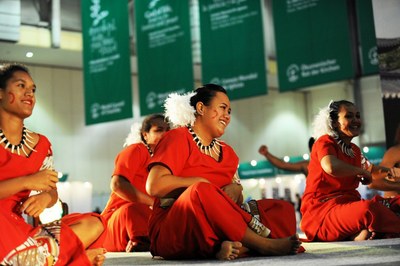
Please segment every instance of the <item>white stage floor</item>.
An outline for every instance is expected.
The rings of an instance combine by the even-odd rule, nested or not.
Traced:
[[[110,252],[106,254],[106,258],[105,265],[213,265],[218,264],[241,265],[247,265],[258,266],[262,265],[275,266],[306,266],[321,265],[325,266],[342,265],[361,265],[400,266],[400,237],[395,239],[371,240],[356,242],[334,242],[324,243],[320,242],[306,243],[302,243],[307,252],[301,254],[289,256],[265,257],[249,257],[231,261],[205,260],[171,260],[153,259],[149,252],[127,253],[116,253]]]

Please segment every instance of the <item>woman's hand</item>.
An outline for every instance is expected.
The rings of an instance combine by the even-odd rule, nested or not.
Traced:
[[[268,147],[266,145],[262,145],[262,147],[261,145],[258,151],[261,155],[265,155],[264,156],[268,154]]]
[[[51,204],[49,204],[53,201],[51,193],[43,192],[42,193],[31,196],[20,206],[20,212],[26,214],[30,216],[37,217],[42,213],[45,208],[50,207]]]
[[[45,169],[28,176],[24,179],[25,184],[25,188],[28,190],[47,191],[52,191],[50,190],[56,189],[56,183],[59,181],[58,176],[58,172],[51,170]]]
[[[241,185],[234,183],[230,184],[229,184],[221,188],[235,203],[241,204],[243,200],[242,192],[243,188]]]

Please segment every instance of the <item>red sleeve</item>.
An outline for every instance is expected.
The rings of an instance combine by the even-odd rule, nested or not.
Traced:
[[[317,155],[318,161],[321,161],[324,156],[328,155],[332,155],[337,156],[337,152],[335,148],[337,146],[335,143],[334,139],[330,137],[327,135],[321,137],[318,139],[318,142],[314,143],[315,145],[316,143],[315,148]],[[314,150],[314,145],[313,148]]]
[[[185,165],[189,157],[190,153],[190,146],[188,142],[189,140],[187,137],[186,128],[180,128],[171,130],[164,134],[162,138],[156,147],[154,155],[148,167],[150,171],[151,167],[157,164],[161,164],[165,166],[170,170],[172,174],[177,175],[181,172]]]
[[[145,148],[143,144],[139,143],[137,144],[133,144],[127,147],[120,152],[117,156],[115,160],[115,165],[113,175],[117,175],[122,176],[128,179],[132,183],[137,172],[141,169],[146,167],[147,160],[149,157],[147,149]]]

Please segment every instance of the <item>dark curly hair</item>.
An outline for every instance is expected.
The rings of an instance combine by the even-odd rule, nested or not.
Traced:
[[[226,90],[221,86],[220,85],[212,84],[206,84],[198,88],[194,91],[196,94],[190,98],[190,105],[196,108],[196,103],[201,102],[208,107],[211,101],[215,96],[217,92],[221,92],[225,94],[227,94]]]

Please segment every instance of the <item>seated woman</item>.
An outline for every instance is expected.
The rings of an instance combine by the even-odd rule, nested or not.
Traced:
[[[0,224],[0,265],[103,265],[105,250],[101,246],[104,225],[100,216],[95,214],[70,214],[57,221],[35,227],[28,224],[22,216],[23,213],[37,218],[43,210],[55,204],[58,198],[56,183],[58,182],[58,173],[54,170],[51,144],[45,136],[30,131],[24,127],[24,119],[31,115],[36,101],[36,87],[26,67],[18,64],[9,64],[0,68]],[[30,196],[32,190],[40,191],[38,194]]]
[[[399,236],[400,231],[399,198],[385,199],[376,195],[372,200],[363,200],[356,189],[360,183],[375,188],[389,190],[399,185],[384,177],[394,177],[397,169],[390,169],[373,165],[362,155],[360,148],[351,142],[353,138],[359,135],[361,131],[361,124],[360,113],[354,104],[348,101],[343,100],[332,102],[317,115],[314,121],[314,136],[316,140],[312,148],[308,176],[306,180],[306,186],[302,201],[301,211],[303,216],[301,223],[301,227],[310,241],[318,241],[363,240],[379,237]]]
[[[149,225],[149,234],[151,241],[150,251],[155,256],[160,256],[166,259],[173,259],[216,258],[226,260],[232,260],[246,252],[250,251],[260,255],[279,255],[296,254],[301,244],[297,235],[276,239],[269,238],[270,230],[261,223],[254,217],[240,207],[243,198],[241,185],[236,182],[235,174],[238,166],[238,158],[233,149],[227,144],[217,139],[224,134],[225,128],[229,125],[231,109],[229,99],[224,88],[213,84],[207,84],[193,92],[185,95],[171,94],[166,102],[166,116],[176,128],[166,133],[156,147],[155,154],[149,165],[150,172],[145,186],[149,194],[156,197]]]
[[[164,116],[159,114],[154,114],[145,118],[142,123],[141,127],[138,131],[134,124],[125,144],[126,148],[121,151],[117,156],[115,162],[115,167],[111,182],[111,188],[112,192],[102,215],[107,220],[107,235],[104,241],[104,247],[109,251],[148,251],[150,243],[148,236],[148,223],[154,199],[146,193],[145,186],[148,173],[147,169],[147,165],[153,154],[154,149],[163,134],[169,129],[169,125],[165,120]]]

